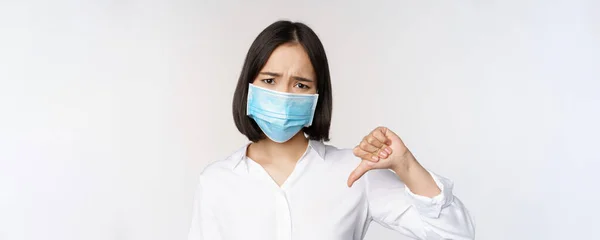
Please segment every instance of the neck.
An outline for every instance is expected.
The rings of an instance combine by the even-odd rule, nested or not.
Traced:
[[[259,158],[254,160],[262,159],[259,161],[267,161],[271,163],[288,163],[292,162],[294,163],[298,161],[300,157],[304,154],[308,146],[308,139],[303,135],[305,134],[301,131],[289,140],[283,143],[278,143],[266,138],[259,141],[250,145],[248,149],[248,156],[253,155]]]

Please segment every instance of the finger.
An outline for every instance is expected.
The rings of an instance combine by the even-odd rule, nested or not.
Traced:
[[[384,139],[380,141],[382,141],[388,146],[392,144],[392,141],[390,137],[389,133],[394,134],[389,128],[383,127],[378,127],[374,130],[373,131],[374,136],[376,131],[377,133],[377,138],[381,139],[382,138]]]
[[[380,159],[380,157],[366,151],[365,151],[359,147],[355,147],[353,150],[353,154],[358,157],[364,160],[366,160],[374,162],[378,162]]]
[[[384,134],[378,131],[374,131],[363,139],[365,141],[369,144],[372,145],[378,149],[382,148],[384,146],[385,138]],[[377,133],[377,137],[376,135]]]
[[[365,151],[370,153],[375,156],[379,158],[387,158],[388,156],[391,152],[390,150],[385,150],[380,147],[377,147],[367,142],[368,137],[365,137],[365,138],[359,145],[360,148]],[[380,146],[385,147],[385,145],[381,143],[379,143]],[[377,140],[372,140],[375,141],[379,141]]]
[[[383,127],[381,127],[381,129],[385,136],[391,144],[392,140],[396,141],[401,144],[404,144],[400,137],[390,129]]]
[[[388,146],[391,145],[391,141],[387,138],[381,128],[377,128],[377,129],[373,131],[372,136],[382,143],[380,147],[379,145],[378,147],[380,150],[384,150],[388,155],[392,153],[392,149]]]
[[[349,176],[347,183],[348,187],[351,187],[354,183],[356,181],[361,177],[368,171],[371,170],[374,163],[368,161],[364,161],[363,159],[359,165]]]
[[[385,144],[388,139],[385,135],[385,128],[383,127],[378,127],[370,134],[379,141]]]
[[[365,151],[372,153],[378,153],[376,152],[380,149],[379,148],[374,146],[367,142],[366,137],[359,145],[360,148]]]

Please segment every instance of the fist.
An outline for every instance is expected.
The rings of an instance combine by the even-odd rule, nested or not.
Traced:
[[[361,163],[359,165],[350,175],[347,183],[349,187],[369,170],[374,169],[395,169],[403,165],[405,162],[410,161],[412,155],[398,135],[397,135],[386,127],[378,127],[362,139],[362,140],[353,150],[354,155],[362,159]]]

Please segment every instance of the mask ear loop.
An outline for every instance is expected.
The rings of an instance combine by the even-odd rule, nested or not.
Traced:
[[[311,113],[311,117],[310,121],[306,127],[307,127],[311,126],[313,122],[316,109],[317,105],[318,105],[319,95],[318,93],[313,96],[316,98],[313,102],[312,110]]]
[[[316,90],[316,94],[315,94],[317,99],[318,100],[314,101],[312,109],[312,114],[310,122],[307,127],[306,125],[305,128],[312,126],[312,124],[313,122],[316,109],[316,108],[318,104],[320,93],[318,87]]]
[[[250,109],[249,108],[249,104],[250,100],[249,102],[253,89],[252,91],[252,86],[248,86],[247,92],[246,103],[246,116],[249,116]],[[249,85],[252,85],[252,83],[249,83]]]

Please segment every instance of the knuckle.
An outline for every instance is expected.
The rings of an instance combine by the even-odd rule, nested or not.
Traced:
[[[383,132],[378,132],[377,135],[378,138],[382,140],[385,140],[385,136]]]

